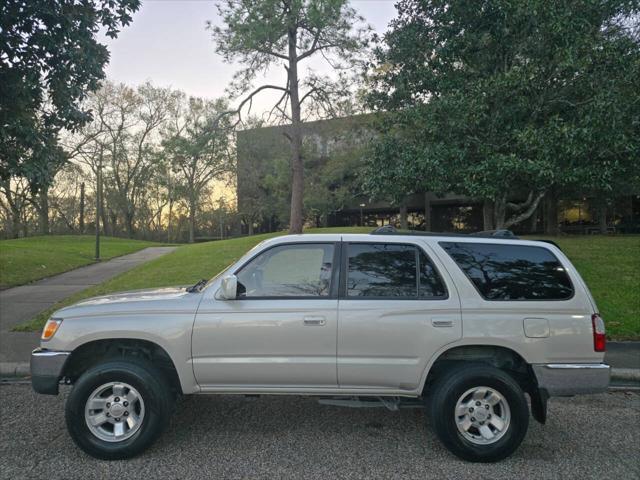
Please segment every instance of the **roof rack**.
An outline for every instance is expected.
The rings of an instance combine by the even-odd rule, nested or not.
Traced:
[[[535,241],[537,241],[547,243],[552,245],[562,251],[562,249],[555,241],[547,239],[535,239]]]
[[[454,233],[422,232],[424,231],[402,231],[397,229],[391,225],[385,225],[374,230],[369,234],[374,235],[404,235],[427,236],[465,237],[478,237],[500,239],[506,239],[510,240],[519,239],[512,231],[505,229],[492,230],[476,232],[468,234]]]

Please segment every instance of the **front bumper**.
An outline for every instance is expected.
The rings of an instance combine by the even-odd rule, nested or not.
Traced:
[[[59,390],[59,384],[65,363],[70,355],[70,352],[62,351],[49,350],[41,348],[36,348],[31,355],[30,366],[32,387],[38,393],[44,394],[57,395]]]
[[[532,365],[537,381],[539,389],[545,392],[549,396],[567,396],[579,394],[589,394],[605,392],[609,386],[610,380],[610,369],[609,365],[603,364],[536,364]]]

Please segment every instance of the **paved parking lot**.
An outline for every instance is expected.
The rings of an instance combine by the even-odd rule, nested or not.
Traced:
[[[181,403],[170,427],[152,449],[136,459],[123,462],[96,461],[77,449],[66,433],[63,415],[64,394],[58,397],[38,396],[26,385],[0,385],[0,476],[4,479],[34,478],[53,479],[117,479],[158,478],[162,479],[233,478],[428,478],[475,479],[606,478],[625,479],[640,478],[640,397],[639,393],[619,392],[569,399],[555,399],[551,402],[549,423],[544,428],[532,420],[528,436],[515,456],[498,464],[482,465],[465,463],[453,457],[439,445],[427,425],[422,410],[387,411],[383,409],[352,409],[318,405],[314,398],[266,397],[255,399],[226,396],[191,397]]]

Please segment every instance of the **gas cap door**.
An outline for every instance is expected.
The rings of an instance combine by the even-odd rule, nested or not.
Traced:
[[[550,328],[548,319],[544,318],[524,318],[523,323],[524,332],[526,337],[531,338],[546,338],[550,336]]]

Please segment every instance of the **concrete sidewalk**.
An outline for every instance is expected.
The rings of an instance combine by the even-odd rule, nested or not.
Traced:
[[[39,333],[10,332],[14,326],[29,320],[42,311],[73,294],[110,279],[139,265],[171,252],[178,247],[150,247],[134,253],[86,266],[29,284],[0,291],[0,362],[3,366],[1,374],[7,374],[6,370],[11,369],[11,365],[17,365],[29,361],[31,350],[39,344]]]

